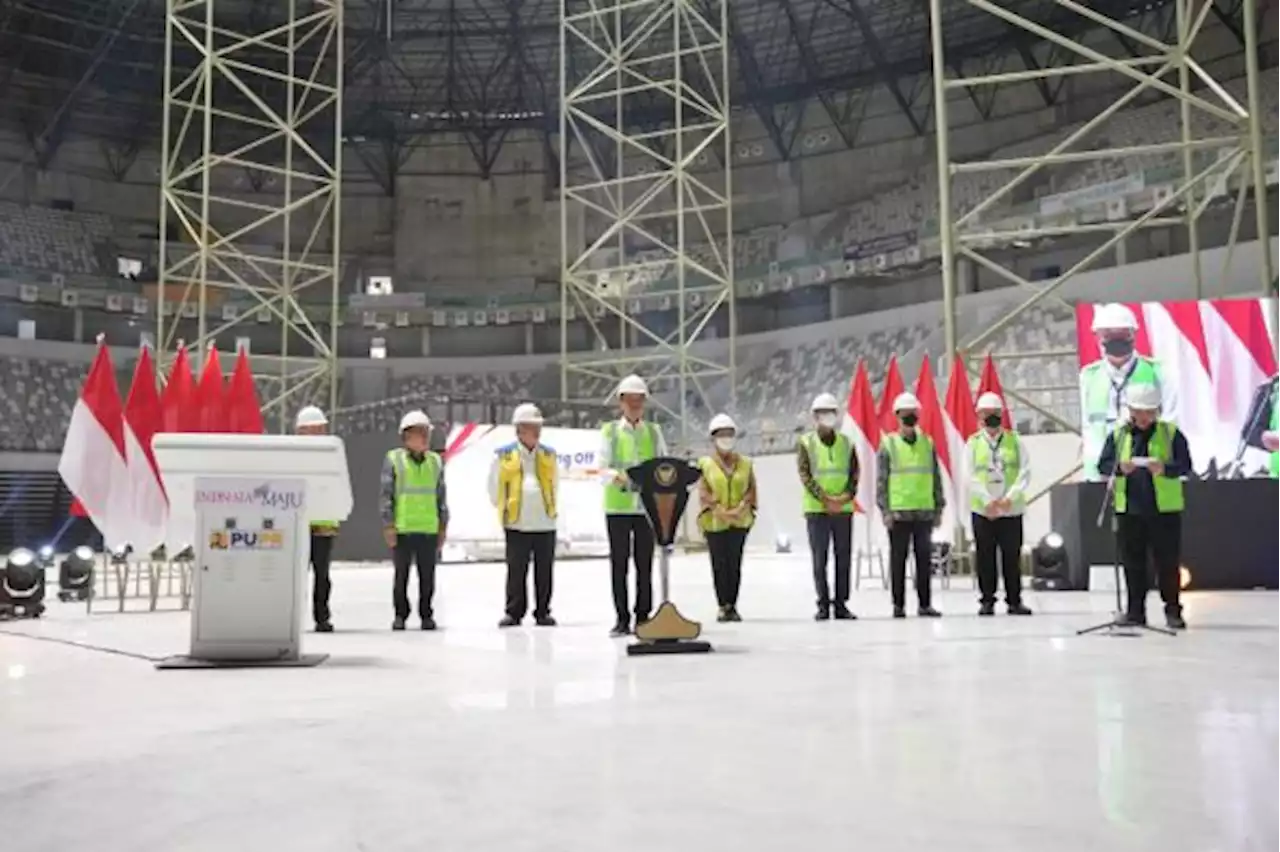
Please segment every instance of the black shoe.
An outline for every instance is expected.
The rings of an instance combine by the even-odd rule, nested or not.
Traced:
[[[918,608],[917,613],[919,617],[934,618],[941,617],[942,614],[937,610],[931,606],[922,606]]]
[[[437,625],[433,617],[429,616],[424,616],[421,621],[421,629],[424,631],[433,631],[437,629]]]
[[[728,616],[727,620],[730,622],[741,622],[742,618],[734,605],[730,605],[728,608]]]
[[[852,612],[844,604],[836,604],[833,609],[833,617],[837,620],[856,620],[857,616]]]
[[[995,613],[995,607],[994,603],[980,603],[979,616],[993,616]]]
[[[396,617],[393,621],[391,629],[394,631],[402,631],[405,629],[406,623],[405,619],[401,617]]]
[[[611,638],[619,638],[629,635],[631,631],[629,623],[625,621],[618,621],[611,629],[609,634]]]
[[[1145,614],[1135,614],[1125,613],[1117,616],[1114,623],[1118,626],[1140,626],[1144,627],[1148,624]]]
[[[1020,602],[1015,604],[1009,604],[1007,608],[1008,615],[1021,616],[1029,616],[1033,614],[1032,610]]]
[[[535,616],[535,625],[541,627],[553,627],[557,626],[557,622],[551,615],[544,615],[540,616]]]
[[[814,620],[819,621],[825,621],[830,619],[831,615],[830,605],[819,605],[814,616]]]
[[[902,619],[906,617],[905,608],[900,606],[895,606],[893,609],[893,618],[898,619]]]
[[[1166,613],[1166,624],[1169,629],[1176,630],[1183,630],[1187,629],[1187,624],[1181,613]]]
[[[718,607],[717,615],[716,619],[718,623],[726,623],[731,620],[729,615],[730,607],[721,605],[723,606]]]
[[[641,626],[646,623],[650,620],[650,616],[646,614],[642,616],[643,615],[636,614],[634,621],[634,628],[637,629]]]
[[[498,626],[500,628],[507,628],[519,626],[521,622],[520,620],[510,615],[506,615],[499,621]]]
[[[321,621],[316,623],[315,628],[315,632],[320,633],[332,633],[334,630],[332,623],[328,621]]]

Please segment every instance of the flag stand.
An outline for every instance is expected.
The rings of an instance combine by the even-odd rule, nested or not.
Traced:
[[[872,547],[873,521],[870,513],[864,512],[865,526],[865,546],[857,550],[855,557],[855,576],[854,581],[855,589],[860,589],[861,580],[865,577],[869,580],[879,579],[883,588],[888,589],[888,584],[882,550]],[[866,568],[864,572],[864,563]]]

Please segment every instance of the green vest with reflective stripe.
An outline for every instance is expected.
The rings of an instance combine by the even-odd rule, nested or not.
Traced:
[[[421,463],[414,462],[406,449],[389,450],[388,457],[392,463],[395,476],[394,507],[395,528],[398,533],[436,534],[439,530],[439,519],[437,501],[437,491],[442,464],[439,455],[433,452],[427,452]]]
[[[1182,512],[1184,506],[1184,491],[1181,479],[1161,475],[1152,477],[1157,511],[1162,514]],[[1147,455],[1167,464],[1171,458],[1173,437],[1176,433],[1176,425],[1163,421],[1158,421],[1149,441]],[[1133,450],[1133,437],[1131,428],[1122,428],[1115,432],[1116,455],[1117,463],[1131,461]],[[1127,508],[1127,477],[1120,476],[1115,479],[1115,512],[1124,513]]]
[[[1280,384],[1272,389],[1270,431],[1277,432],[1280,428]],[[1280,451],[1272,451],[1270,455],[1270,471],[1272,478],[1280,478]]]
[[[646,421],[639,423],[635,429],[623,429],[617,421],[610,421],[602,427],[603,438],[610,447],[611,468],[625,473],[630,468],[656,457],[658,444],[658,426]],[[642,512],[638,494],[610,481],[605,487],[605,510],[607,514],[638,514]]]
[[[847,436],[837,431],[833,444],[829,446],[822,442],[815,430],[802,435],[800,441],[808,457],[811,475],[820,490],[827,495],[839,495],[848,487],[853,447]],[[805,488],[803,492],[803,512],[807,514],[821,514],[826,512],[825,506]],[[841,506],[841,513],[851,513],[853,509],[853,500]]]
[[[914,443],[909,443],[898,433],[887,434],[884,439],[888,446],[890,462],[887,505],[890,512],[929,511],[936,509],[934,494],[934,450],[931,438],[918,431]]]
[[[699,467],[714,497],[723,508],[732,508],[742,503],[750,486],[752,474],[751,462],[739,454],[731,474],[727,473],[717,459],[711,456],[705,456],[698,460]],[[699,523],[704,532],[721,532],[732,527],[750,529],[754,520],[753,512],[748,511],[732,522],[717,520],[709,507],[704,507],[698,516]]]
[[[1004,493],[992,494],[988,486],[992,464],[992,449],[984,431],[973,434],[969,440],[969,451],[972,464],[972,477],[975,484],[982,486],[970,490],[970,505],[973,512],[982,513],[991,500],[1008,495],[1008,490],[1020,475],[1020,462],[1019,439],[1016,431],[1001,431],[997,449],[1003,469]],[[1009,514],[1022,514],[1025,509],[1025,495],[1017,493],[1010,495],[1011,503]]]

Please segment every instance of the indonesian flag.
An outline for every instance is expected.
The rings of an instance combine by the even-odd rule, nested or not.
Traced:
[[[994,361],[990,353],[988,353],[984,362],[980,377],[977,395],[989,392],[996,394],[1002,400],[1001,419],[1003,428],[1009,430],[1013,428],[1013,423],[1011,415],[1010,401],[1005,397]]]
[[[953,357],[945,405],[945,423],[949,456],[951,460],[951,475],[954,495],[952,501],[957,510],[955,517],[962,517],[959,507],[965,502],[963,498],[967,439],[979,429],[966,369],[959,354]]]
[[[186,348],[180,345],[172,366],[161,398],[162,404],[163,432],[174,433],[189,433],[198,431],[199,413],[196,406],[195,384],[190,362]]]
[[[130,509],[123,413],[109,350],[100,337],[98,350],[73,411],[58,468],[59,473],[70,492],[102,535],[107,546],[113,549],[128,542]]]
[[[239,434],[264,434],[264,424],[250,365],[243,349],[239,352],[226,397],[227,404],[226,431]]]
[[[154,364],[148,348],[144,347],[138,359],[128,397],[124,407],[124,438],[128,478],[131,531],[128,539],[139,552],[148,552],[163,541],[168,515],[168,504],[152,448],[152,437],[163,429],[162,405],[156,386]]]
[[[198,413],[198,422],[195,431],[202,433],[221,433],[226,431],[227,414],[226,409],[226,390],[217,350],[212,345],[208,348],[202,373],[195,391],[195,407]]]
[[[898,430],[898,420],[893,408],[894,400],[906,389],[895,355],[890,358],[882,390],[882,394],[877,414],[881,434],[894,432]]]
[[[874,505],[876,482],[876,455],[880,439],[880,425],[865,363],[860,358],[846,405],[846,416],[842,431],[849,437],[860,463],[860,472],[855,500],[855,511],[869,513]]]
[[[952,467],[950,449],[944,415],[940,404],[929,358],[926,353],[922,361],[915,389],[915,393],[920,403],[919,422],[917,428],[932,440],[943,479],[943,494],[951,494],[953,490],[951,472]]]

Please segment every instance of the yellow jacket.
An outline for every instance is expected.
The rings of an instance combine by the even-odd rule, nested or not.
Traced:
[[[498,510],[500,523],[505,527],[514,527],[520,522],[524,479],[524,473],[521,446],[517,441],[497,449],[495,463],[496,475],[492,481],[494,503]],[[556,492],[558,481],[558,460],[554,449],[539,443],[533,450],[535,472],[547,517],[554,520],[556,516]]]

